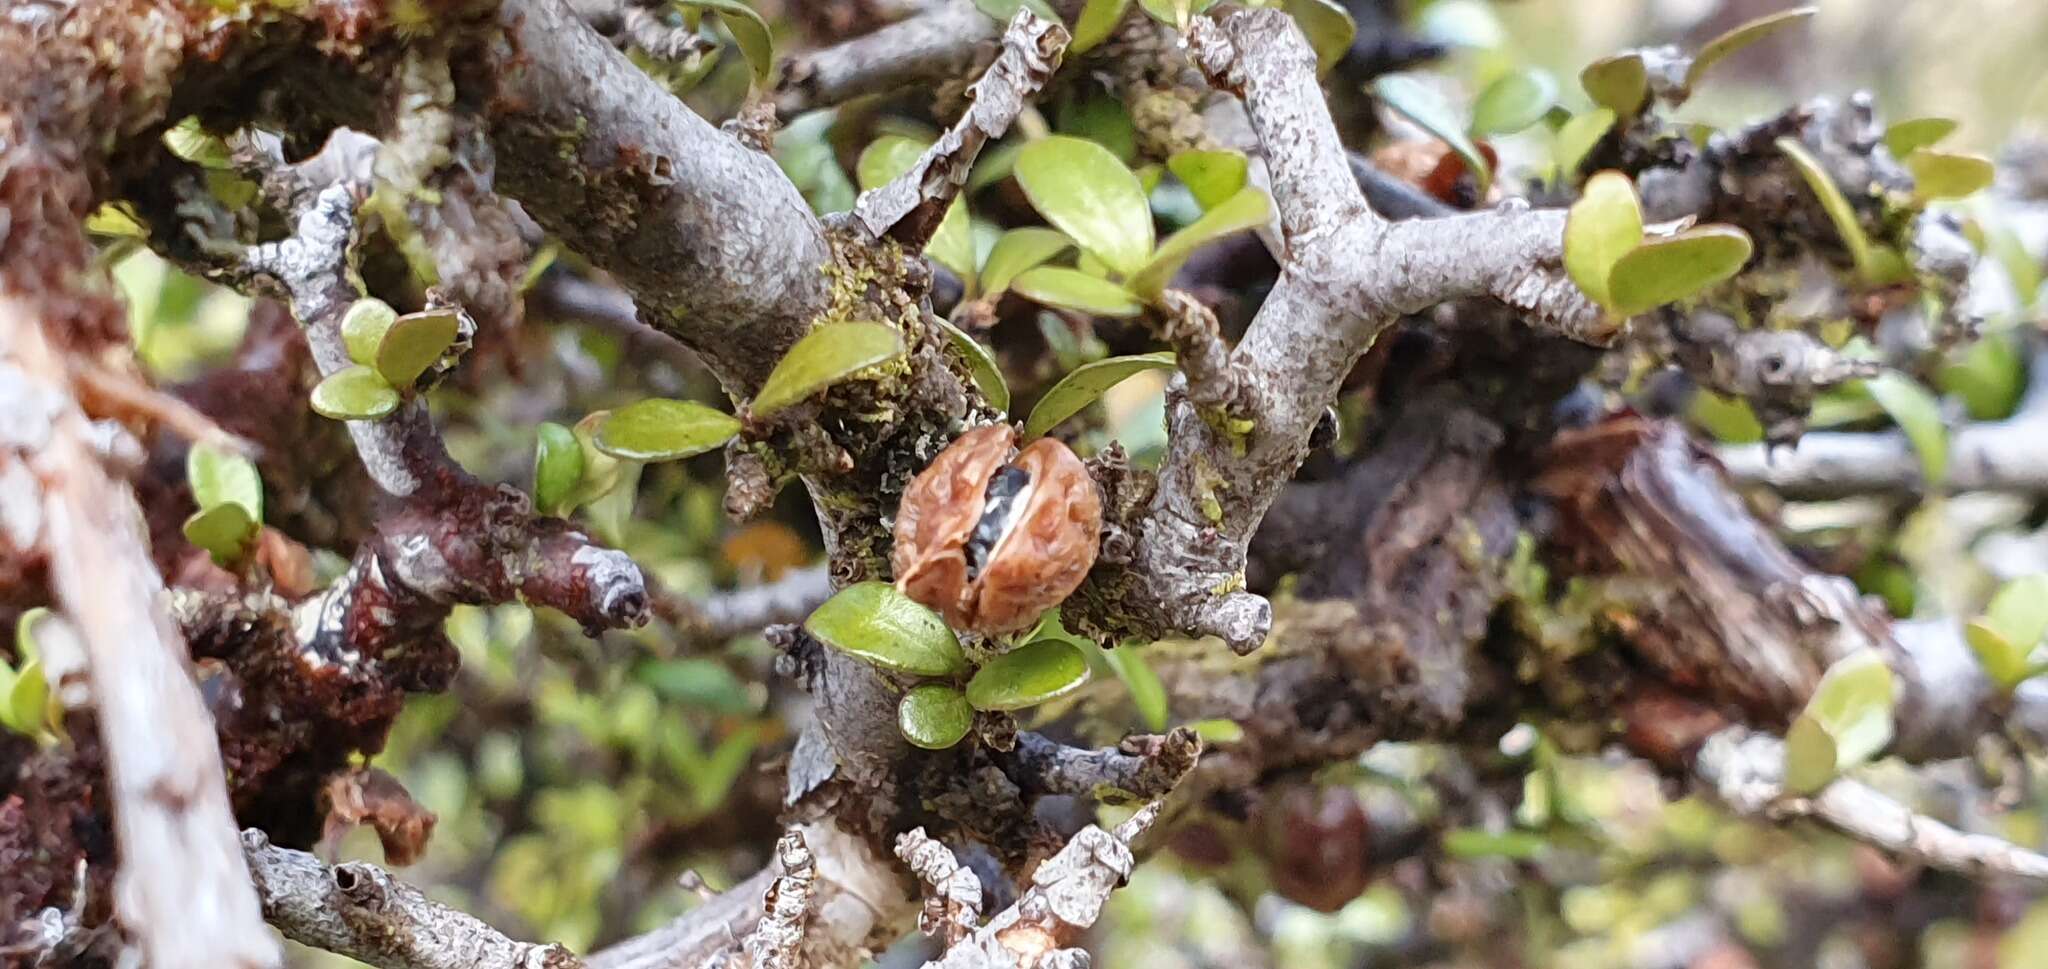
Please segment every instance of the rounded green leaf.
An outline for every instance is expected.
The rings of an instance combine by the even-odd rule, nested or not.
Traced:
[[[1111,387],[1134,374],[1150,370],[1171,370],[1174,366],[1174,355],[1168,351],[1139,355],[1113,357],[1083,365],[1070,372],[1044,394],[1027,419],[1024,432],[1026,438],[1038,437],[1093,402]]]
[[[1825,727],[1811,717],[1801,716],[1795,720],[1785,739],[1784,787],[1788,792],[1804,796],[1818,792],[1834,779],[1839,770],[1837,744]]]
[[[1144,659],[1137,643],[1128,643],[1113,649],[1102,650],[1101,654],[1107,664],[1125,685],[1130,694],[1133,706],[1148,729],[1156,732],[1166,730],[1169,714],[1168,695],[1158,675]]]
[[[1577,170],[1585,158],[1615,124],[1616,114],[1610,109],[1601,107],[1572,117],[1557,129],[1553,150],[1554,159],[1567,182]]]
[[[1948,430],[1942,417],[1939,402],[1930,391],[1911,378],[1896,372],[1887,372],[1864,382],[1864,387],[1906,436],[1920,458],[1925,486],[1938,486],[1944,478],[1948,456]]]
[[[993,296],[1008,290],[1017,275],[1037,267],[1057,256],[1072,244],[1072,240],[1056,230],[1040,227],[1023,227],[1004,232],[993,245],[982,269],[983,294]]]
[[[732,36],[752,70],[755,83],[765,82],[773,72],[774,60],[771,29],[761,15],[741,0],[677,0],[682,6],[703,9],[715,13],[724,27]]]
[[[1996,629],[1989,620],[1980,618],[1965,625],[1965,638],[1987,676],[2002,689],[2009,691],[2031,675],[2030,661],[2033,649],[2022,647]]]
[[[1040,215],[1116,272],[1125,275],[1135,272],[1151,254],[1155,238],[1149,202],[1139,180],[1111,151],[1095,142],[1068,136],[1052,136],[1029,143],[1017,156],[1014,175]]]
[[[260,528],[242,505],[230,501],[202,509],[188,518],[183,525],[183,535],[195,546],[206,550],[217,564],[225,566],[241,560]]]
[[[1904,163],[1915,179],[1915,197],[1924,200],[1949,199],[1965,197],[1990,186],[1995,175],[1995,167],[1990,160],[1976,155],[1942,152],[1923,148],[1905,156]]]
[[[1220,718],[1200,720],[1187,724],[1206,745],[1237,743],[1244,738],[1245,732],[1240,724],[1233,720]]]
[[[1339,63],[1351,49],[1356,38],[1357,26],[1349,12],[1333,0],[1285,0],[1285,11],[1295,19],[1316,54],[1319,74],[1327,73]]]
[[[655,398],[639,401],[613,412],[597,430],[593,441],[600,451],[620,459],[644,462],[676,460],[704,453],[722,446],[739,431],[741,424],[735,417],[699,402]]]
[[[1271,203],[1264,192],[1254,187],[1247,187],[1209,210],[1200,218],[1167,238],[1144,267],[1130,277],[1127,287],[1142,299],[1154,299],[1162,292],[1197,248],[1231,234],[1265,225],[1271,217]]]
[[[1618,119],[1632,117],[1645,105],[1649,92],[1647,70],[1641,57],[1633,53],[1625,53],[1596,60],[1583,69],[1580,75],[1581,85],[1595,104],[1613,111]]]
[[[1930,147],[1945,138],[1957,128],[1958,124],[1954,119],[1938,117],[1925,117],[1900,121],[1888,127],[1883,137],[1885,145],[1895,158],[1903,159],[1919,149]]]
[[[934,750],[950,748],[964,737],[972,725],[974,710],[960,690],[944,684],[925,684],[913,688],[905,693],[899,703],[898,714],[899,728],[903,736],[916,746]]]
[[[17,732],[32,737],[40,737],[46,735],[51,717],[50,692],[46,675],[41,668],[40,661],[29,662],[20,670],[13,683],[5,704],[6,725]]]
[[[940,324],[953,345],[962,355],[968,365],[970,377],[990,405],[1000,411],[1007,412],[1010,402],[1010,392],[996,359],[986,347],[948,321],[941,320]]]
[[[887,134],[876,139],[863,150],[856,163],[856,179],[861,191],[868,191],[881,187],[911,168],[929,146],[929,142],[898,134]]]
[[[966,672],[970,666],[954,634],[937,614],[906,596],[887,582],[870,581],[847,586],[817,608],[804,623],[805,629],[822,642],[873,665],[918,676],[936,677],[953,676]]]
[[[2002,636],[2029,653],[2048,636],[2048,574],[2036,574],[2013,579],[2003,584],[1987,605],[1983,621]]]
[[[1893,735],[1893,712],[1896,690],[1893,671],[1874,650],[1860,649],[1834,662],[1821,678],[1802,715],[1819,723],[1835,743],[1837,768],[1853,766],[1869,759],[1889,743]]]
[[[1611,304],[1609,281],[1616,263],[1643,242],[1643,224],[1638,197],[1628,176],[1616,171],[1603,171],[1588,179],[1580,197],[1570,208],[1565,226],[1563,260],[1569,277],[1589,296],[1603,305]]]
[[[1622,256],[1614,265],[1608,279],[1610,305],[1620,313],[1632,315],[1694,295],[1733,276],[1748,261],[1753,247],[1747,234],[1731,226],[1709,224],[1670,237],[1651,240]]]
[[[377,420],[397,410],[401,400],[399,393],[374,370],[368,366],[356,365],[329,375],[313,389],[310,400],[312,408],[323,416],[339,420]]]
[[[359,364],[370,365],[375,364],[378,349],[383,341],[386,332],[398,318],[396,311],[381,299],[365,298],[353,302],[343,316],[341,330],[350,359]]]
[[[1390,74],[1379,78],[1373,83],[1372,92],[1376,98],[1449,146],[1476,176],[1480,195],[1484,196],[1491,182],[1491,168],[1485,157],[1466,134],[1466,127],[1450,104],[1430,85],[1408,75]]]
[[[1509,134],[1520,131],[1542,119],[1557,102],[1558,84],[1549,72],[1533,68],[1524,68],[1503,75],[1482,91],[1473,103],[1470,130],[1476,138]]]
[[[1087,0],[1072,28],[1072,39],[1067,48],[1066,56],[1071,59],[1096,46],[1109,37],[1121,20],[1130,0]]]
[[[226,451],[216,446],[202,442],[194,445],[187,455],[187,474],[195,504],[202,509],[229,503],[240,505],[252,521],[261,521],[263,495],[260,475],[254,463],[244,456]]]
[[[1143,304],[1128,290],[1117,284],[1075,269],[1042,266],[1022,273],[1012,280],[1011,288],[1020,295],[1044,305],[1075,310],[1097,316],[1116,318],[1135,317],[1143,311]]]
[[[1167,162],[1168,169],[1186,186],[1205,211],[1234,196],[1248,184],[1249,159],[1240,152],[1224,150],[1187,150],[1174,154]]]
[[[41,650],[37,639],[39,627],[47,620],[53,619],[55,615],[50,608],[39,606],[27,610],[18,617],[15,629],[14,651],[18,662],[25,664],[40,658]],[[0,672],[7,671],[7,665],[0,661]]]
[[[967,684],[966,699],[977,710],[1015,711],[1047,702],[1080,687],[1089,679],[1089,667],[1081,651],[1065,641],[1047,639],[1025,645],[995,658],[981,667]]]
[[[566,515],[573,507],[574,499],[585,470],[583,450],[574,433],[568,427],[552,422],[543,422],[537,426],[537,441],[534,470],[534,495],[536,510],[545,515]]]
[[[1738,25],[1707,42],[1695,57],[1685,76],[1685,85],[1689,89],[1695,86],[1706,71],[1721,59],[1786,27],[1811,17],[1819,10],[1815,5],[1778,11],[1755,18]]]
[[[375,366],[379,374],[394,387],[410,387],[421,375],[438,362],[459,334],[460,315],[453,309],[435,309],[398,317],[388,328],[376,351]]]
[[[749,406],[754,417],[764,417],[805,399],[856,372],[887,361],[905,352],[901,335],[893,327],[873,322],[822,323],[803,336],[776,364]]]

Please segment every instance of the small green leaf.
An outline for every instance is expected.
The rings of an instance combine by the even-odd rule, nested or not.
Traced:
[[[1990,186],[1995,176],[1995,167],[1989,159],[1974,155],[1942,152],[1923,148],[1905,156],[1904,163],[1915,179],[1915,197],[1922,200],[1954,199],[1965,197]]]
[[[377,420],[394,412],[401,402],[400,394],[371,367],[356,364],[324,378],[312,391],[310,402],[313,409],[322,415],[336,420]]]
[[[1987,421],[2003,419],[2014,412],[2025,386],[2024,363],[2009,333],[1987,333],[1971,343],[1959,354],[1954,354],[1937,375],[1937,386],[1942,392],[1958,395],[1963,401],[1972,420]]]
[[[364,298],[353,302],[343,316],[341,330],[350,359],[359,364],[373,365],[386,333],[398,318],[396,311],[383,301],[375,298]]]
[[[1174,355],[1168,351],[1108,358],[1080,366],[1066,375],[1043,395],[1027,418],[1024,431],[1025,438],[1039,437],[1093,402],[1111,387],[1138,373],[1151,370],[1171,370],[1174,366]]]
[[[874,665],[918,676],[941,677],[965,673],[970,666],[955,636],[936,613],[912,600],[886,582],[870,581],[847,586],[817,608],[804,623],[805,629],[824,643]]]
[[[1747,234],[1732,226],[1716,224],[1698,227],[1669,237],[1650,240],[1621,257],[1613,266],[1608,283],[1611,304],[1617,312],[1632,315],[1690,297],[1735,275],[1749,259],[1753,246]]]
[[[2002,585],[1987,605],[1984,615],[1966,626],[1966,637],[1990,677],[2007,691],[2033,674],[2032,656],[2048,632],[2048,574],[2036,574],[2012,580]]]
[[[1197,721],[1187,725],[1206,745],[1235,743],[1244,739],[1245,733],[1241,725],[1232,720],[1219,718]]]
[[[1822,677],[1801,718],[1815,721],[1834,742],[1837,771],[1865,762],[1885,747],[1892,738],[1896,686],[1891,669],[1874,650],[1860,649],[1833,663]]]
[[[1685,86],[1689,89],[1695,87],[1706,71],[1723,58],[1788,26],[1812,17],[1818,10],[1818,6],[1806,6],[1779,11],[1754,18],[1736,26],[1707,42],[1695,57],[1685,76]]]
[[[1003,232],[991,249],[982,270],[983,295],[992,297],[1008,290],[1017,275],[1037,267],[1057,256],[1072,244],[1072,240],[1056,230],[1040,227],[1022,227]]]
[[[1143,304],[1128,290],[1117,284],[1075,269],[1042,266],[1022,273],[1012,280],[1010,289],[1027,298],[1044,305],[1075,310],[1097,316],[1115,318],[1137,317],[1143,310]]]
[[[1047,639],[1028,644],[1001,655],[981,666],[967,684],[966,699],[977,710],[1015,711],[1047,702],[1080,687],[1089,679],[1089,667],[1083,654],[1071,644],[1055,639]]]
[[[1647,70],[1640,54],[1625,53],[1596,60],[1583,69],[1580,75],[1581,85],[1595,104],[1611,110],[1618,119],[1634,117],[1645,104],[1649,94]]]
[[[968,298],[974,298],[977,272],[976,248],[971,220],[963,201],[957,197],[949,206],[939,225],[924,249],[926,255],[952,272],[962,283]]]
[[[1326,74],[1340,62],[1351,49],[1356,38],[1357,26],[1349,12],[1333,0],[1286,0],[1285,9],[1296,21],[1317,56],[1319,74]]]
[[[38,606],[23,612],[18,619],[15,630],[15,644],[14,651],[19,662],[25,665],[40,658],[42,651],[37,637],[39,628],[43,622],[55,616],[51,608]],[[7,671],[8,667],[4,662],[0,662],[0,671]],[[10,686],[0,686],[0,694],[4,694]]]
[[[879,188],[910,169],[922,155],[930,143],[897,133],[879,137],[865,148],[856,162],[856,179],[862,192]]]
[[[731,35],[752,69],[754,82],[759,85],[771,76],[774,66],[772,31],[761,15],[741,0],[678,0],[681,6],[707,10],[716,14],[725,28]]]
[[[52,721],[51,696],[46,676],[39,660],[26,664],[19,672],[8,697],[8,725],[18,732],[31,737],[42,738],[49,736],[49,726]]]
[[[654,398],[639,401],[613,412],[597,430],[594,441],[600,451],[620,459],[643,462],[670,461],[689,457],[721,447],[740,430],[741,422],[730,415],[699,402]]]
[[[1888,127],[1883,137],[1886,147],[1895,158],[1903,159],[1919,149],[1928,148],[1944,139],[1958,127],[1958,122],[1953,119],[1938,117],[1924,117],[1900,121]]]
[[[1138,156],[1138,136],[1134,120],[1122,101],[1105,93],[1091,93],[1081,97],[1062,99],[1055,114],[1055,131],[1059,134],[1099,144],[1128,167]],[[1148,196],[1153,186],[1145,184],[1144,169],[1134,171]]]
[[[1791,793],[1804,796],[1818,792],[1839,774],[1839,756],[1835,740],[1819,722],[1810,716],[1802,715],[1795,720],[1785,738],[1784,788]]]
[[[1167,167],[1189,190],[1205,211],[1238,194],[1247,185],[1249,166],[1248,158],[1240,152],[1224,150],[1191,150],[1175,153],[1167,162]]]
[[[1271,217],[1271,203],[1264,192],[1255,187],[1247,187],[1208,211],[1199,219],[1171,235],[1160,245],[1148,263],[1128,279],[1128,288],[1142,299],[1157,299],[1197,248],[1226,236],[1265,225]]]
[[[1887,372],[1864,382],[1864,386],[1906,436],[1919,456],[1925,487],[1936,487],[1944,480],[1948,456],[1948,430],[1941,416],[1939,403],[1932,393],[1911,378],[1896,372]]]
[[[762,418],[800,401],[861,370],[887,361],[904,353],[902,337],[893,327],[872,322],[821,323],[800,339],[776,364],[749,406],[753,417]]]
[[[1128,689],[1134,707],[1149,730],[1157,732],[1166,730],[1169,714],[1168,697],[1162,681],[1140,653],[1138,643],[1128,643],[1113,649],[1101,650],[1100,655]]]
[[[1149,203],[1137,177],[1109,150],[1094,142],[1067,136],[1052,136],[1029,143],[1018,155],[1014,175],[1040,215],[1122,276],[1137,271],[1151,254],[1155,238]]]
[[[187,456],[187,475],[195,503],[201,509],[232,503],[240,505],[252,521],[260,522],[263,508],[261,479],[257,467],[248,458],[203,442],[193,445]]]
[[[1899,275],[1904,265],[1892,265],[1897,259],[1888,260],[1881,256],[1865,234],[1852,206],[1832,177],[1814,156],[1795,138],[1785,136],[1776,140],[1777,147],[1791,159],[1810,189],[1814,193],[1848,249],[1859,277],[1866,283],[1875,284],[1887,282]]]
[[[974,709],[960,690],[944,684],[923,684],[906,691],[899,703],[898,722],[902,735],[917,747],[934,750],[950,748],[964,737],[972,725]]]
[[[1965,627],[1965,638],[1988,677],[2003,690],[2008,692],[2033,674],[2030,661],[2034,650],[2029,646],[2023,646],[2002,634],[1985,618],[1969,621]]]
[[[1532,860],[1542,855],[1548,846],[1547,840],[1539,834],[1527,831],[1513,830],[1495,833],[1475,828],[1460,828],[1445,832],[1440,843],[1450,857],[1464,859],[1497,858],[1515,860]]]
[[[217,170],[230,169],[233,165],[230,150],[222,139],[206,131],[200,124],[197,116],[189,116],[165,131],[161,140],[175,156],[205,168]]]
[[[1484,137],[1511,134],[1522,130],[1542,119],[1557,102],[1558,84],[1549,72],[1533,68],[1524,68],[1504,75],[1485,88],[1474,101],[1470,129],[1473,136]]]
[[[1558,128],[1553,148],[1554,158],[1565,181],[1569,181],[1586,157],[1615,124],[1616,114],[1609,108],[1602,107],[1574,116]]]
[[[424,373],[438,362],[460,333],[460,315],[453,309],[436,309],[400,316],[390,325],[376,351],[375,366],[379,374],[394,387],[410,387]]]
[[[972,380],[990,405],[999,411],[1007,412],[1010,402],[1010,392],[996,359],[986,347],[948,321],[940,320],[940,324],[953,345],[966,360]]]
[[[217,564],[226,567],[240,560],[245,554],[260,528],[242,505],[231,501],[202,509],[191,516],[183,523],[183,535],[195,546],[206,550]]]
[[[534,469],[534,497],[536,509],[543,515],[566,516],[573,508],[577,490],[585,471],[583,450],[571,429],[553,422],[541,422],[537,428],[537,442]]]
[[[1603,171],[1588,179],[1580,197],[1569,210],[1565,227],[1563,261],[1569,277],[1591,298],[1604,305],[1612,304],[1609,281],[1616,263],[1643,242],[1643,224],[1639,201],[1629,177],[1617,171]]]
[[[1109,37],[1121,20],[1130,0],[1087,0],[1072,28],[1072,39],[1067,48],[1066,56],[1071,59],[1096,46]]]
[[[1483,197],[1490,186],[1492,174],[1487,160],[1465,133],[1465,126],[1452,108],[1434,88],[1410,75],[1390,74],[1377,78],[1371,92],[1384,104],[1408,118],[1428,133],[1442,141],[1456,153],[1476,176],[1478,192]]]

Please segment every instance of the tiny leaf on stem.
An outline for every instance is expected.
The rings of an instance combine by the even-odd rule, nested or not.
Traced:
[[[1047,702],[1080,687],[1089,679],[1089,669],[1083,654],[1071,644],[1053,638],[1028,644],[1001,655],[982,666],[969,681],[965,696],[976,710],[1015,711]]]
[[[1052,136],[1029,143],[1018,154],[1014,175],[1038,213],[1121,276],[1136,272],[1151,254],[1155,237],[1149,202],[1137,177],[1110,150],[1095,142],[1068,136]]]
[[[356,365],[336,372],[322,380],[312,391],[310,402],[314,410],[324,416],[339,420],[377,420],[394,412],[401,402],[400,394],[371,367]]]
[[[771,371],[749,407],[753,417],[765,417],[802,400],[859,371],[899,356],[905,351],[901,334],[889,325],[872,322],[822,323],[798,340]]]
[[[698,402],[654,398],[640,401],[613,412],[597,430],[594,440],[598,449],[616,458],[644,462],[676,460],[700,454],[722,446],[738,432],[741,425],[735,417]]]
[[[1089,405],[1111,387],[1136,373],[1152,370],[1168,370],[1174,367],[1174,355],[1168,351],[1110,358],[1086,364],[1069,373],[1043,395],[1026,420],[1024,434],[1026,438],[1038,437]]]
[[[952,747],[964,737],[972,725],[974,709],[959,689],[944,684],[923,684],[906,691],[899,703],[898,716],[899,729],[905,738],[918,747],[937,750]]]
[[[846,587],[818,607],[804,623],[805,629],[824,643],[874,665],[914,675],[934,677],[953,676],[966,672],[969,666],[955,636],[936,613],[899,592],[891,583],[869,580]]]

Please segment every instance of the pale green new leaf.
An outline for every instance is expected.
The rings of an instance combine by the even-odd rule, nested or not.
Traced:
[[[1083,654],[1071,644],[1054,638],[1028,644],[1001,655],[981,666],[970,680],[966,689],[966,699],[976,710],[1013,711],[1041,704],[1077,689],[1089,680],[1089,667]]]
[[[821,323],[804,336],[776,364],[751,403],[750,412],[755,418],[765,417],[802,400],[859,371],[899,356],[905,351],[900,332],[884,324],[871,322]]]
[[[805,629],[825,644],[874,665],[919,676],[940,677],[965,673],[970,666],[955,636],[936,613],[904,595],[888,582],[869,581],[847,586],[817,608],[804,623]]]
[[[1612,111],[1617,118],[1634,117],[1647,101],[1649,93],[1647,70],[1640,54],[1626,53],[1596,60],[1581,71],[1580,78],[1582,87],[1596,104]]]
[[[1149,202],[1137,177],[1107,149],[1094,142],[1067,136],[1052,136],[1029,143],[1018,155],[1014,175],[1040,215],[1121,276],[1136,272],[1151,254],[1155,238]]]
[[[1619,314],[1632,315],[1693,296],[1733,276],[1747,262],[1754,248],[1748,236],[1736,227],[1716,224],[1698,227],[1672,236],[1650,240],[1625,254],[1614,265],[1607,280],[1611,305]]]
[[[1042,227],[1021,227],[1004,232],[989,252],[981,273],[983,295],[992,297],[1008,290],[1016,276],[1048,262],[1072,245],[1072,240],[1059,231]]]
[[[700,8],[717,14],[724,27],[733,37],[752,70],[754,82],[759,84],[769,79],[774,67],[772,31],[760,14],[741,0],[678,0],[679,4],[687,8]]]
[[[1043,395],[1026,420],[1024,434],[1026,438],[1038,437],[1092,403],[1111,387],[1140,372],[1173,369],[1175,356],[1168,351],[1139,355],[1114,357],[1089,363],[1070,372]]]
[[[1775,12],[1754,18],[1736,26],[1708,41],[1694,58],[1683,81],[1688,89],[1695,87],[1700,79],[1713,65],[1731,54],[1784,28],[1812,17],[1818,10],[1818,6],[1805,6]]]
[[[1238,194],[1248,183],[1249,159],[1240,152],[1225,150],[1205,150],[1191,149],[1174,154],[1167,162],[1167,167],[1189,190],[1205,211]]]
[[[1558,83],[1549,72],[1534,68],[1525,68],[1510,72],[1497,79],[1480,93],[1473,103],[1470,129],[1475,138],[1511,134],[1522,130],[1542,119],[1557,103]]]
[[[965,359],[972,379],[990,405],[999,411],[1007,412],[1011,400],[1010,392],[999,365],[991,352],[974,338],[947,321],[940,319],[940,325],[953,345]]]
[[[585,470],[583,450],[571,429],[553,422],[542,422],[538,425],[534,473],[534,497],[536,509],[543,515],[565,515],[571,510]]]
[[[201,441],[191,448],[187,456],[187,475],[195,503],[202,510],[231,502],[240,505],[252,521],[261,521],[263,505],[262,483],[256,465],[246,457]]]
[[[699,402],[654,398],[639,401],[611,413],[598,428],[594,438],[595,446],[604,453],[623,460],[646,462],[675,460],[689,457],[721,447],[740,430],[741,422],[730,415]]]
[[[925,749],[944,749],[952,747],[966,735],[972,724],[974,709],[959,689],[943,684],[922,684],[907,691],[899,702],[898,715],[899,730],[912,744]]]
[[[1020,295],[1044,305],[1075,310],[1097,316],[1116,318],[1135,317],[1143,311],[1143,305],[1136,296],[1120,285],[1077,270],[1060,267],[1042,266],[1020,274],[1012,281],[1011,288]]]
[[[1896,372],[1887,372],[1864,382],[1864,386],[1906,436],[1920,458],[1924,486],[1936,487],[1944,480],[1948,458],[1948,430],[1941,414],[1939,402],[1930,391],[1911,378]]]
[[[312,391],[310,402],[314,410],[324,416],[340,420],[377,420],[394,412],[401,402],[400,394],[371,367],[356,365],[336,372],[322,380]]]
[[[1639,202],[1632,183],[1626,175],[1615,171],[1603,171],[1588,179],[1580,196],[1569,209],[1564,232],[1563,262],[1570,278],[1593,300],[1604,305],[1610,305],[1609,279],[1616,263],[1643,242],[1643,223]]]

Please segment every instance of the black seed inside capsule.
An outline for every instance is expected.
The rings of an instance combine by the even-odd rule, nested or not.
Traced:
[[[987,485],[982,515],[965,545],[964,552],[970,582],[979,575],[992,551],[1014,524],[1023,507],[1020,499],[1030,482],[1030,474],[1017,466],[1005,465],[994,474]]]

